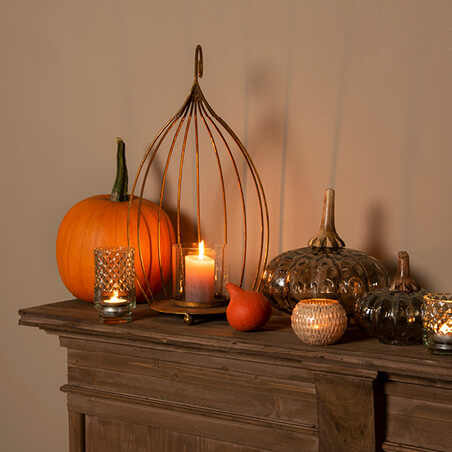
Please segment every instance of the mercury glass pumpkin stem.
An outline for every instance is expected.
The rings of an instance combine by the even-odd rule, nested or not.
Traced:
[[[419,291],[420,287],[411,277],[410,273],[409,254],[405,251],[399,251],[398,256],[398,273],[390,287],[390,291],[395,292],[393,291],[405,292],[409,293]]]
[[[333,189],[329,188],[324,191],[324,200],[322,216],[319,232],[308,242],[308,245],[312,247],[319,247],[338,248],[343,247],[346,245],[338,235],[335,228],[335,219],[334,210],[335,192]]]

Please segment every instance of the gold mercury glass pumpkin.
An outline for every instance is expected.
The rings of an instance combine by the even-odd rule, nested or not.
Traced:
[[[319,232],[308,242],[308,247],[287,251],[274,258],[267,266],[263,275],[262,291],[276,309],[286,312],[290,314],[295,306],[300,300],[310,298],[333,298],[339,300],[344,307],[348,316],[353,316],[355,301],[365,293],[371,290],[388,287],[389,281],[387,271],[379,261],[363,252],[346,248],[344,243],[335,231],[334,212],[334,190],[328,188],[325,192],[322,219]]]

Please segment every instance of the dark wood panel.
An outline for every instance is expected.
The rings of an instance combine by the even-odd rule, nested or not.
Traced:
[[[68,416],[69,422],[69,452],[85,452],[85,415],[80,413],[69,410]]]
[[[368,338],[357,330],[349,330],[339,343],[328,347],[314,347],[302,344],[290,329],[290,319],[283,315],[274,315],[262,331],[243,333],[235,331],[223,320],[215,320],[194,326],[186,326],[179,317],[171,316],[163,316],[151,311],[147,305],[138,306],[134,313],[134,321],[130,324],[113,327],[97,323],[97,314],[92,305],[76,300],[62,302],[19,310],[22,325],[38,326],[55,333],[67,332],[93,335],[112,339],[141,341],[195,348],[212,351],[220,350],[268,357],[283,357],[287,360],[294,359],[314,362],[339,362],[343,365],[375,369],[386,372],[396,371],[401,374],[415,374],[422,366],[422,376],[452,381],[451,365],[452,357],[430,356],[425,346],[399,347],[381,344],[375,339]]]
[[[374,380],[336,375],[316,374],[316,384],[318,408],[319,450],[325,452],[375,451],[377,447],[375,429]]]
[[[314,378],[312,370],[306,367],[306,363],[300,360],[288,360],[285,356],[273,357],[262,355],[245,355],[241,352],[226,351],[218,349],[208,351],[187,345],[183,347],[156,343],[144,343],[135,340],[131,341],[106,338],[99,340],[83,335],[78,337],[66,336],[60,336],[60,345],[69,349],[68,359],[73,365],[78,365],[80,357],[76,351],[87,351],[95,353],[89,366],[96,366],[96,356],[102,359],[97,353],[103,352],[114,355],[122,355],[128,357],[131,372],[135,372],[136,366],[156,367],[159,362],[169,362],[190,365],[197,365],[201,362],[203,367],[245,373],[252,375],[261,374],[271,374],[272,377],[286,380],[303,381],[314,384]],[[146,362],[137,361],[133,358],[145,358]],[[88,353],[82,359],[87,359]],[[86,365],[81,361],[79,365]]]
[[[95,354],[77,351],[70,353],[68,373],[68,383],[79,387],[97,389],[105,392],[134,395],[140,397],[167,400],[188,405],[215,409],[243,415],[273,419],[312,427],[316,425],[316,405],[314,385],[301,382],[283,380],[261,375],[254,375],[231,372],[226,368],[221,371],[193,365],[190,366],[161,361],[149,363],[145,360],[134,359],[132,365],[127,357],[102,353]],[[77,356],[77,366],[73,362],[73,353]],[[132,367],[134,372],[128,373]],[[272,371],[268,368],[267,373]]]
[[[182,411],[183,407],[146,405],[139,403],[131,398],[111,397],[106,394],[104,398],[99,394],[91,393],[87,394],[73,393],[68,393],[68,406],[72,410],[85,412],[87,416],[93,416],[114,421],[149,426],[189,435],[197,436],[221,442],[228,442],[248,447],[276,452],[290,452],[301,450],[308,452],[314,452],[318,450],[318,440],[313,430],[299,428],[294,426],[294,431],[287,430],[288,425],[281,425],[286,429],[280,428],[279,424],[274,422],[265,424],[264,420],[248,419],[243,417],[217,418],[204,414]]]
[[[390,395],[392,396],[387,396],[387,413],[386,440],[390,442],[445,452],[452,450],[452,405],[438,402],[429,402],[425,400],[409,399]]]
[[[148,427],[140,425],[110,421],[92,416],[86,416],[86,452],[148,452],[160,450],[163,451],[168,450],[163,448],[157,450],[158,444],[153,445]]]
[[[316,424],[315,415],[316,411],[315,398],[304,400],[296,396],[304,394],[293,392],[289,398],[278,392],[277,387],[263,387],[253,391],[256,386],[249,388],[243,380],[241,384],[229,377],[227,382],[223,380],[211,380],[207,378],[199,378],[196,383],[182,382],[138,376],[126,379],[124,374],[96,369],[86,369],[70,367],[68,371],[69,382],[79,387],[94,388],[110,393],[125,394],[133,394],[139,397],[172,401],[192,406],[207,408],[213,408],[230,413],[239,413],[243,415],[288,421],[292,423],[311,427]]]
[[[288,317],[276,314],[262,331],[247,333],[235,332],[223,319],[187,327],[179,317],[157,315],[146,306],[136,308],[133,323],[117,326],[99,324],[96,312],[91,304],[74,300],[21,310],[20,324],[38,327],[60,336],[60,344],[68,349],[68,384],[62,388],[68,395],[71,452],[84,452],[86,434],[85,419],[90,418],[90,431],[107,443],[114,434],[124,439],[125,448],[149,450],[150,444],[161,444],[182,450],[210,448],[214,450],[265,450],[282,452],[303,451],[373,451],[382,443],[383,450],[398,452],[447,451],[452,443],[452,356],[431,356],[423,346],[403,347],[383,345],[351,328],[337,345],[325,347],[313,347],[301,343],[292,332]],[[108,445],[103,450],[115,450]]]
[[[388,442],[384,442],[382,446],[382,450],[386,452],[436,452],[429,448],[428,449],[414,446],[407,446],[405,445]]]
[[[86,452],[183,452],[268,452],[268,450],[260,449],[237,445],[229,442],[223,442],[177,432],[140,425],[109,420],[93,416],[87,416],[87,445]]]
[[[431,379],[412,379],[408,384],[405,380],[397,381],[398,376],[393,376],[391,380],[386,382],[384,386],[385,395],[400,397],[408,399],[423,400],[429,402],[435,402],[441,404],[441,405],[452,406],[452,384],[445,385],[443,381],[439,386],[435,380]]]

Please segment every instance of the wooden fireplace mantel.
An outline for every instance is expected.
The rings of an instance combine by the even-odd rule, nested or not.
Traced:
[[[247,333],[236,332],[222,319],[186,326],[180,317],[156,314],[146,305],[136,307],[133,323],[119,326],[101,325],[92,304],[72,300],[20,310],[20,324],[38,327],[59,336],[61,345],[68,349],[68,383],[61,388],[68,395],[70,452],[214,451],[219,452],[296,451],[450,451],[452,447],[452,357],[430,355],[424,346],[400,347],[383,345],[352,330],[348,331],[340,343],[326,347],[308,346],[299,341],[290,328],[290,319],[283,315],[274,315],[262,331]]]

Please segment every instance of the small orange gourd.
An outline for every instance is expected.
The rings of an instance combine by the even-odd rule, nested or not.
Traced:
[[[59,272],[63,282],[72,295],[82,300],[93,302],[94,298],[94,249],[103,246],[128,246],[128,219],[129,197],[127,193],[128,179],[125,157],[125,145],[122,139],[117,138],[117,174],[111,195],[97,195],[81,201],[72,207],[64,217],[59,228],[56,244],[56,255]],[[137,279],[145,292],[149,293],[149,288],[154,295],[162,289],[158,250],[158,206],[150,201],[143,199],[141,204],[139,238],[144,271],[140,262],[137,237],[138,199],[133,199],[130,217],[130,246],[135,248],[135,263]],[[171,247],[175,240],[174,231],[170,220],[165,212],[161,210],[160,229],[161,261],[164,281],[168,279],[171,273]],[[144,296],[137,283],[137,300],[143,301]]]
[[[232,283],[228,282],[226,288],[230,296],[230,300],[226,312],[227,320],[231,327],[239,331],[253,331],[265,325],[271,316],[272,310],[270,303],[262,293],[253,291],[247,291]]]

